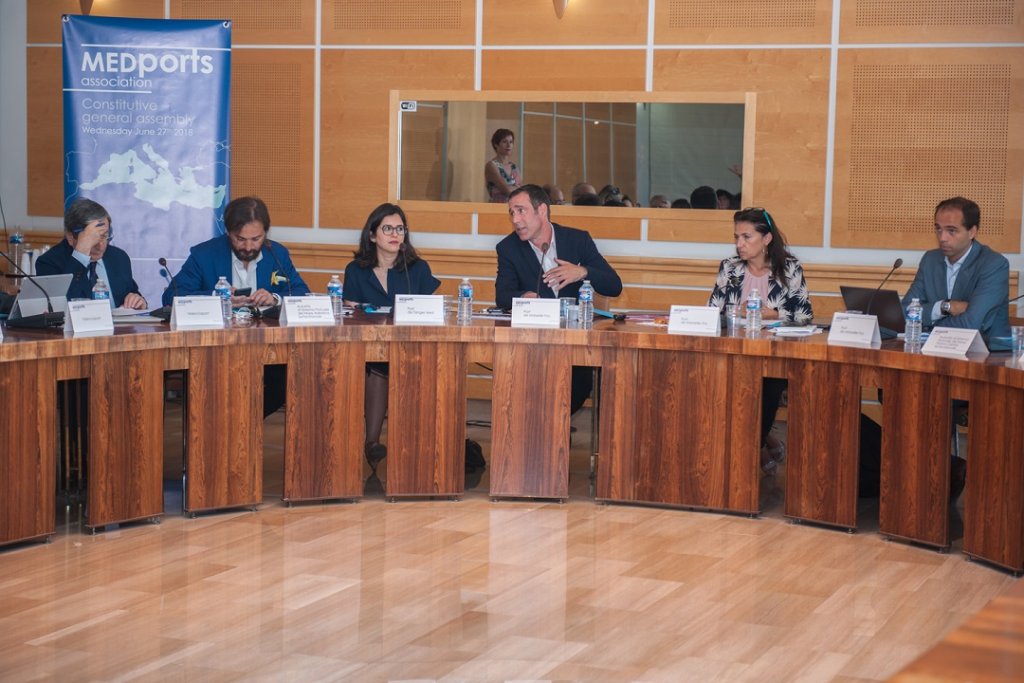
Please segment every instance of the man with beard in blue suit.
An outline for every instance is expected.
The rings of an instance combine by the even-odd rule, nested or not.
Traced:
[[[283,295],[305,295],[310,290],[296,270],[285,247],[266,238],[271,225],[268,209],[261,199],[254,197],[241,197],[230,202],[224,212],[225,234],[192,247],[188,258],[163,294],[164,305],[170,304],[174,296],[210,295],[220,276],[227,277],[233,292],[240,289],[250,289],[249,295],[233,296],[233,305],[273,306],[279,304]],[[272,365],[264,367],[264,417],[268,416],[280,408],[285,401],[286,383],[285,365]]]

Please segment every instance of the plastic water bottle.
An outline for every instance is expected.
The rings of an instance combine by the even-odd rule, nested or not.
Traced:
[[[225,276],[220,276],[213,290],[213,295],[221,297],[222,318],[226,322],[230,320],[232,314],[231,287]]]
[[[8,255],[15,264],[21,265],[21,259],[22,247],[24,240],[23,234],[19,231],[15,231],[14,233],[10,234],[9,239]]]
[[[335,320],[341,320],[343,311],[343,286],[341,281],[339,275],[335,274],[331,278],[327,285],[327,291],[331,299],[333,313]]]
[[[747,334],[754,335],[759,335],[762,321],[762,304],[758,289],[754,288],[750,293],[746,302],[746,328]]]
[[[922,317],[923,313],[922,306],[918,298],[913,298],[906,311],[905,334],[905,344],[918,344],[921,342],[922,328]]]
[[[96,282],[92,290],[92,300],[110,300],[110,291],[108,286],[102,278],[97,278]]]
[[[581,327],[588,329],[592,327],[594,314],[593,305],[594,290],[589,280],[584,280],[578,294],[579,315],[579,319]]]
[[[459,286],[458,293],[457,323],[461,325],[471,324],[473,315],[472,307],[473,299],[473,286],[469,278],[463,278]]]

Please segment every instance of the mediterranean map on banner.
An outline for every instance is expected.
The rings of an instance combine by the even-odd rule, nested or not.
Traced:
[[[148,302],[158,302],[166,283],[157,260],[167,257],[172,273],[177,273],[191,246],[223,232],[222,212],[229,199],[230,142],[229,117],[231,56],[231,27],[228,21],[134,19],[67,15],[63,17],[63,91],[65,171],[65,207],[79,196],[100,202],[111,215],[113,243],[130,254],[135,278]]]

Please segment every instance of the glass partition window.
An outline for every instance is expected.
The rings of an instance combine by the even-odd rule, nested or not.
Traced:
[[[411,200],[470,202],[502,201],[500,193],[490,192],[484,172],[488,164],[500,164],[505,181],[557,186],[569,203],[573,187],[582,182],[591,185],[600,196],[599,203],[617,206],[623,195],[637,206],[648,206],[651,195],[662,194],[670,201],[682,198],[689,201],[696,188],[703,186],[728,191],[738,205],[740,198],[744,137],[744,104],[686,103],[495,101],[447,101],[417,101],[411,106],[404,104],[399,117],[399,199]],[[512,132],[515,141],[511,148],[492,148],[492,136],[501,128]]]

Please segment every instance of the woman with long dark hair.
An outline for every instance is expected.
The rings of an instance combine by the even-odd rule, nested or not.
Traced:
[[[800,325],[809,324],[814,316],[801,264],[788,250],[783,236],[771,215],[763,208],[747,208],[734,213],[734,234],[736,254],[721,261],[715,285],[707,304],[721,309],[730,304],[743,308],[750,293],[756,289],[762,301],[762,318]],[[763,385],[761,436],[762,442],[761,465],[765,473],[772,473],[784,458],[784,444],[770,433],[786,382],[776,378],[766,378]]]
[[[350,305],[368,304],[376,307],[393,306],[396,294],[433,294],[440,285],[440,281],[434,278],[427,262],[420,258],[411,243],[407,220],[403,211],[397,204],[383,203],[371,212],[361,232],[359,245],[352,262],[345,268],[344,299]],[[367,368],[365,390],[365,455],[375,473],[380,462],[386,455],[386,449],[379,441],[388,401],[388,363],[368,363]]]

